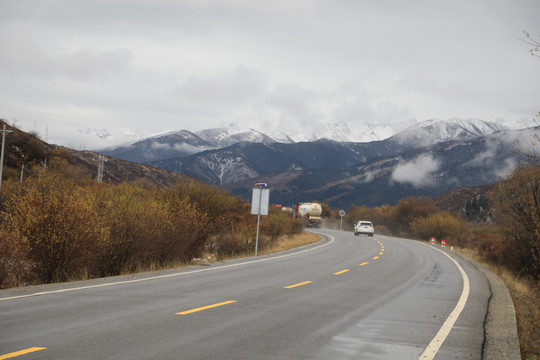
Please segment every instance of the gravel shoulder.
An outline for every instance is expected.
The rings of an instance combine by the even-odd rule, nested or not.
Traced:
[[[496,360],[521,360],[521,355],[517,327],[515,309],[510,293],[504,281],[481,264],[471,259],[467,258],[479,270],[485,275],[490,284],[491,296],[488,307],[488,312],[485,323],[485,341],[483,355],[483,359]]]

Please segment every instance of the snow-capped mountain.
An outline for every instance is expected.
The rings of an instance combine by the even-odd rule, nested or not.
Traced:
[[[517,142],[530,145],[523,152],[529,151],[536,134],[540,132],[540,127],[520,130],[504,130],[470,139],[441,142],[413,149],[402,147],[389,139],[370,143],[340,143],[328,141],[290,144],[288,153],[284,153],[283,144],[264,146],[252,143],[249,152],[238,149],[233,158],[243,160],[242,166],[260,173],[257,177],[231,181],[225,177],[215,178],[204,167],[209,160],[208,154],[190,156],[186,169],[194,169],[198,173],[185,171],[190,174],[216,184],[221,184],[223,188],[247,200],[251,194],[250,189],[257,182],[267,182],[272,190],[272,202],[290,204],[315,198],[335,208],[345,209],[351,205],[379,206],[385,204],[394,204],[401,199],[411,196],[435,197],[445,192],[456,188],[488,185],[508,176],[527,157],[518,155],[514,150]],[[211,152],[223,165],[230,154]],[[267,162],[263,168],[250,158],[264,158]],[[292,161],[300,165],[300,169],[288,170]],[[364,154],[365,158],[358,157],[358,153]],[[275,171],[280,166],[282,171]],[[234,173],[229,167],[228,172]]]
[[[216,147],[226,147],[241,142],[268,143],[280,142],[281,143],[293,143],[294,141],[286,135],[282,133],[274,131],[270,135],[251,128],[248,129],[236,126],[234,123],[228,126],[230,127],[210,129],[195,132],[195,134],[209,143]]]
[[[217,148],[213,144],[206,141],[195,134],[186,130],[182,130],[156,135],[142,140],[136,141],[126,145],[100,150],[103,154],[138,163],[142,163],[164,159],[182,157],[197,153],[203,151]]]
[[[521,130],[508,130],[507,126],[476,119],[426,120],[383,140],[365,142],[344,140],[354,138],[354,131],[347,123],[321,124],[316,133],[306,129],[286,136],[278,130],[271,129],[267,132],[234,126],[199,131],[195,133],[185,130],[171,132],[150,137],[110,151],[105,154],[186,174],[212,184],[219,185],[230,191],[247,199],[250,186],[257,181],[272,183],[274,201],[284,202],[301,201],[314,196],[335,206],[345,207],[353,203],[377,206],[407,196],[435,196],[456,186],[478,186],[492,183],[511,172],[516,164],[514,149],[517,144],[530,144],[540,127]],[[376,139],[380,129],[365,123],[355,125],[354,130]],[[308,138],[318,139],[314,141],[297,141]],[[331,136],[341,141],[328,140]],[[277,141],[280,136],[287,141]]]
[[[136,141],[126,145],[106,149],[99,152],[126,160],[143,163],[175,159],[174,169],[176,169],[181,158],[207,150],[221,149],[242,142],[269,144],[275,143],[290,144],[304,142],[312,142],[324,139],[344,143],[366,143],[378,141],[391,132],[390,128],[365,122],[361,122],[353,126],[341,121],[334,123],[319,123],[314,126],[297,129],[288,135],[280,130],[269,127],[264,132],[253,128],[243,128],[232,124],[227,127],[202,130],[194,133],[187,130],[172,131]],[[463,120],[459,119],[429,120],[413,125],[398,133],[385,139],[402,146],[411,148],[428,145],[450,140],[460,140],[471,139],[509,128],[499,124],[476,119]]]
[[[401,154],[423,148],[429,149],[437,144],[448,142],[466,142],[497,133],[503,133],[506,127],[480,120],[461,120],[456,119],[443,121],[430,120],[409,128],[393,137],[384,140],[369,142],[340,142],[324,139],[320,139],[312,142],[278,143],[243,142],[178,159],[171,158],[151,163],[152,165],[175,171],[180,171],[214,184],[225,185],[267,174],[295,170],[345,168],[383,158],[393,159]]]
[[[332,122],[322,122],[310,124],[306,124],[301,127],[294,127],[287,130],[288,136],[295,142],[310,142],[322,139],[326,139],[341,142],[368,142],[386,139],[402,129],[402,125],[390,124],[377,124],[369,122],[362,122],[348,123],[344,121]]]
[[[94,128],[87,128],[85,129],[80,129],[78,130],[80,141],[84,143],[83,139],[90,138],[92,143],[94,144],[94,148],[98,147],[99,148],[110,147],[110,144],[122,144],[134,142],[142,139],[139,135],[134,132],[129,131],[123,132],[114,133],[104,128],[100,129]]]
[[[509,129],[508,127],[500,124],[477,119],[471,119],[463,120],[455,119],[441,120],[435,119],[427,120],[411,126],[389,138],[400,144],[408,144],[415,143],[420,146],[424,146],[436,143],[453,140],[463,140],[472,139],[499,131]]]
[[[186,131],[197,136],[206,143],[209,148],[219,148],[242,142],[270,143],[275,142],[283,143],[310,142],[322,139],[326,139],[341,142],[367,142],[383,140],[393,137],[396,142],[415,142],[419,141],[424,144],[453,139],[471,138],[503,129],[518,129],[530,127],[537,125],[530,121],[530,126],[523,126],[522,122],[510,124],[513,126],[505,126],[503,121],[491,122],[475,119],[453,119],[443,120],[433,119],[418,123],[413,118],[397,123],[376,123],[364,121],[352,122],[339,121],[333,122],[306,123],[301,126],[293,125],[288,128],[278,128],[274,126],[265,126],[263,130],[255,127],[243,127],[232,124],[226,127],[214,128],[193,132],[186,130],[177,130],[142,138],[133,133],[126,133],[116,134],[104,129],[91,129],[79,130],[80,133],[99,139],[99,143],[104,145],[94,149],[108,149],[127,147],[149,139],[160,144],[172,142],[162,138]],[[191,139],[179,137],[176,142],[194,145]],[[118,144],[114,146],[106,145],[111,143]],[[198,149],[194,148],[191,153]]]

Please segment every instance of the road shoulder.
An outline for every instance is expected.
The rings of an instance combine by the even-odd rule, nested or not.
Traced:
[[[516,321],[515,308],[510,293],[504,281],[481,264],[471,259],[466,258],[479,270],[485,275],[488,280],[490,287],[491,295],[488,306],[488,312],[485,323],[485,341],[483,353],[483,358],[491,360],[521,360],[521,355]]]

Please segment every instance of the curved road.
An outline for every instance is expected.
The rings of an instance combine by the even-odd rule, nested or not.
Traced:
[[[471,265],[439,247],[385,236],[355,237],[349,232],[323,230],[329,240],[291,252],[179,269],[171,271],[74,283],[0,291],[0,358],[35,359],[383,359],[481,359],[486,311],[490,292],[486,278]]]

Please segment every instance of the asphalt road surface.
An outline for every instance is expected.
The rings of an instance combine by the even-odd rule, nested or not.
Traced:
[[[326,241],[291,252],[125,277],[0,291],[0,359],[347,359],[481,359],[484,339],[484,324],[490,291],[487,279],[468,262],[456,257],[447,249],[418,242],[382,236],[355,236],[350,232],[321,230],[329,237]]]

